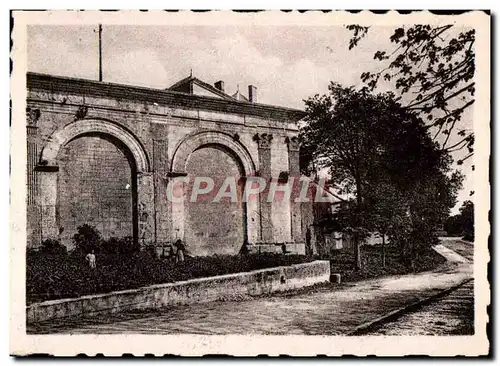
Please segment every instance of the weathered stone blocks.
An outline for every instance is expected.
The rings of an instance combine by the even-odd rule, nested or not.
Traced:
[[[242,166],[243,179],[257,174],[269,181],[282,171],[289,171],[293,175],[298,165],[297,127],[294,123],[303,116],[303,112],[284,108],[188,95],[166,91],[124,86],[78,79],[61,78],[44,75],[28,74],[27,123],[30,137],[28,177],[29,183],[29,203],[37,208],[30,208],[28,221],[31,246],[37,246],[45,239],[61,239],[68,242],[76,227],[95,217],[107,217],[99,227],[105,236],[121,235],[133,227],[134,237],[143,246],[155,245],[161,247],[193,234],[197,224],[186,227],[185,203],[173,204],[166,199],[166,188],[172,173],[185,173],[186,165],[194,152],[209,146],[216,146],[230,153],[236,162]],[[122,189],[113,189],[114,170],[124,170],[112,151],[93,146],[77,153],[95,160],[93,169],[100,169],[102,177],[92,184],[67,182],[82,188],[81,194],[71,189],[72,202],[59,188],[58,180],[64,179],[64,164],[75,164],[73,171],[77,174],[80,159],[74,158],[62,163],[64,148],[87,138],[101,138],[114,143],[122,153],[122,158],[130,160],[132,175],[130,185],[131,218],[119,214],[122,203],[101,205],[98,196],[104,190],[121,202]],[[248,244],[282,242],[301,242],[299,231],[301,224],[300,210],[293,204],[276,204],[265,202],[266,191],[258,199],[246,203],[243,208],[244,239]],[[62,209],[80,198],[81,202],[74,218]],[[69,227],[65,221],[75,221]],[[234,225],[240,225],[237,219]],[[268,250],[275,250],[272,245]]]

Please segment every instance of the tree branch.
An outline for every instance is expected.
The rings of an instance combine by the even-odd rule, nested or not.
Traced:
[[[420,101],[406,106],[407,109],[415,110],[419,110],[427,108],[425,107],[414,107],[435,97],[438,92],[445,89],[447,87],[445,86],[444,86],[437,91],[431,94],[427,97]],[[443,102],[448,100],[460,94],[465,91],[469,88],[474,86],[476,82],[473,82],[454,93],[448,96],[443,99]]]

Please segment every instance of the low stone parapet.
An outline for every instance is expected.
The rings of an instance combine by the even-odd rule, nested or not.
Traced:
[[[244,296],[256,296],[302,288],[330,281],[330,261],[319,261],[252,271],[184,281],[150,286],[136,289],[112,292],[105,294],[92,295],[71,299],[54,300],[33,304],[27,307],[27,323],[34,323],[48,320],[68,317],[89,316],[99,313],[113,313],[133,309],[147,309],[207,302],[222,300],[240,299]]]
[[[255,244],[248,245],[248,251],[253,254],[262,253],[287,254],[305,255],[306,247],[305,243],[259,243]]]

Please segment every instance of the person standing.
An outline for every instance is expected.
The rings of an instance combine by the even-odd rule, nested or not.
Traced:
[[[176,250],[177,248],[176,257],[176,263],[182,262],[184,261],[185,247],[181,239],[179,239],[175,242]]]
[[[95,269],[96,267],[96,257],[94,253],[94,250],[92,250],[91,253],[88,253],[85,258],[89,264],[90,268]]]

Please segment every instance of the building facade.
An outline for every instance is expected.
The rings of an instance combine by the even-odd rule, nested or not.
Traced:
[[[28,151],[27,184],[28,247],[38,247],[45,239],[56,239],[71,249],[74,245],[72,238],[82,224],[95,226],[104,238],[129,236],[142,246],[166,247],[181,238],[192,255],[238,254],[244,245],[251,251],[281,251],[284,247],[288,252],[305,253],[305,227],[301,204],[287,199],[268,201],[264,192],[249,200],[212,202],[209,198],[172,200],[169,182],[176,180],[181,183],[175,189],[185,193],[201,177],[210,177],[217,187],[223,185],[225,177],[235,177],[238,196],[250,177],[260,177],[269,182],[282,177],[299,177],[299,154],[297,121],[304,117],[303,111],[256,103],[257,89],[250,85],[247,98],[238,93],[231,95],[225,93],[223,81],[211,85],[191,76],[164,90],[136,87],[71,78],[29,73],[27,77],[27,135]]]

